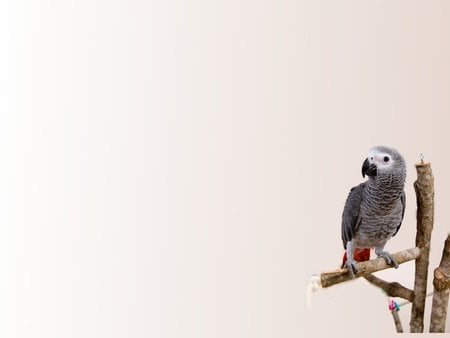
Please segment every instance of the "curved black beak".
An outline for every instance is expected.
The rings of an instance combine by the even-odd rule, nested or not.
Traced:
[[[368,176],[371,177],[376,176],[377,172],[377,168],[375,164],[371,164],[367,158],[364,162],[362,168],[362,175],[364,178],[366,174]]]

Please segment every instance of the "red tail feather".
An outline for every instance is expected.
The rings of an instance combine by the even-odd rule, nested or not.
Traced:
[[[356,248],[358,249],[355,249],[353,257],[357,262],[361,262],[366,261],[370,259],[370,248],[360,249]],[[347,254],[345,251],[343,258],[342,267],[344,267],[347,260]]]

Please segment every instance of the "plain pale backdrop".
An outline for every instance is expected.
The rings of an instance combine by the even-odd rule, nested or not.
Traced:
[[[0,4],[0,319],[0,337],[227,337],[332,337],[385,336],[395,331],[384,294],[361,279],[315,293],[309,310],[304,292],[310,275],[338,267],[343,251],[340,235],[340,216],[349,188],[361,182],[360,167],[370,147],[379,144],[394,146],[403,153],[408,165],[407,208],[403,227],[386,248],[394,252],[414,246],[415,226],[414,166],[421,152],[432,163],[436,186],[436,213],[431,254],[431,268],[437,266],[449,227],[450,171],[449,142],[450,108],[450,1],[180,1],[11,1]],[[378,274],[412,287],[413,263]],[[399,312],[407,331],[410,305]],[[428,330],[429,312],[424,319]]]

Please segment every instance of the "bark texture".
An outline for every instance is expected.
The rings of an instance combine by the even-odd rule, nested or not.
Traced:
[[[416,245],[421,251],[421,255],[415,260],[415,266],[414,299],[412,305],[410,324],[410,332],[415,333],[422,333],[424,328],[423,322],[427,287],[427,281],[429,260],[431,233],[432,233],[434,217],[434,180],[430,163],[416,163],[417,179],[414,183],[417,203],[417,222]]]
[[[414,295],[413,291],[403,286],[397,282],[388,282],[382,279],[371,274],[369,274],[363,277],[372,284],[382,289],[388,296],[393,297],[399,297],[404,299],[412,303]]]
[[[384,258],[377,258],[375,259],[358,263],[356,264],[357,272],[354,278],[351,277],[347,268],[327,272],[323,272],[320,276],[321,286],[325,288],[340,283],[348,281],[374,272],[379,271],[393,267],[387,264]],[[391,254],[392,257],[396,260],[399,265],[406,262],[416,259],[420,254],[420,248],[412,248],[406,250]]]
[[[430,332],[437,333],[441,333],[445,332],[445,326],[449,299],[450,285],[450,233],[445,242],[441,261],[439,267],[434,270],[434,279],[433,283],[434,287],[433,299],[430,324]]]
[[[400,318],[396,309],[390,310],[393,317],[395,326],[396,328],[396,332],[398,333],[402,333],[404,332],[403,329]]]

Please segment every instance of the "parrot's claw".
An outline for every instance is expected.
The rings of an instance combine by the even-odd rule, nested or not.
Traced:
[[[399,265],[398,264],[394,258],[387,252],[386,251],[382,251],[380,252],[376,252],[377,256],[385,259],[386,263],[392,266],[397,269]]]
[[[344,267],[348,268],[350,276],[353,278],[354,278],[356,273],[357,273],[356,262],[355,260],[347,260],[345,263]]]

